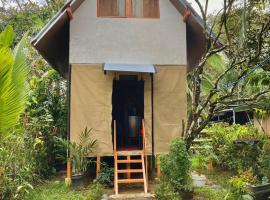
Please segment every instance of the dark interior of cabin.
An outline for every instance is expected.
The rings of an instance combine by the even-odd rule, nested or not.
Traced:
[[[112,105],[112,116],[113,120],[116,120],[116,132],[117,150],[133,150],[142,148],[142,139],[141,128],[142,124],[141,122],[144,117],[144,81],[138,80],[138,76],[120,76],[119,80],[114,80],[113,84]]]

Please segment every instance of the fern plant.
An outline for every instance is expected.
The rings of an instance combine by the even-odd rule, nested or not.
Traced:
[[[73,172],[77,175],[82,175],[86,172],[88,165],[92,162],[87,159],[87,158],[90,154],[94,152],[95,148],[96,148],[97,140],[91,138],[91,133],[92,129],[88,129],[87,126],[81,133],[79,136],[79,141],[77,142],[72,142],[68,140],[60,138],[58,138],[59,143],[60,145],[64,145],[65,148],[69,149],[69,157],[71,160],[73,167]],[[60,155],[59,154],[59,158],[63,160],[66,160],[66,158]]]

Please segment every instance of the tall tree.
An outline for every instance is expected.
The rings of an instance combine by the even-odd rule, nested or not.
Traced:
[[[204,34],[206,43],[205,50],[198,65],[190,74],[189,84],[191,105],[190,106],[187,124],[185,132],[188,149],[193,141],[209,123],[216,114],[228,106],[234,104],[254,104],[259,101],[263,97],[269,94],[270,90],[270,86],[258,87],[252,89],[252,85],[248,83],[251,74],[260,70],[264,73],[269,68],[270,59],[269,55],[270,51],[269,47],[270,41],[270,17],[267,11],[269,4],[263,0],[247,0],[242,3],[236,0],[224,0],[224,7],[214,16],[208,17],[207,11],[210,2],[206,0],[205,7],[200,0],[195,0],[200,9],[201,15],[204,22]]]

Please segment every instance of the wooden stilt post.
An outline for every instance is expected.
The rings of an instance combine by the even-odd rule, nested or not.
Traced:
[[[127,174],[127,178],[130,179],[131,177],[130,168],[131,170],[130,158],[131,160],[130,155],[128,155],[127,158],[128,161],[127,166],[128,173]]]
[[[97,156],[96,165],[96,177],[97,177],[100,171],[101,162],[101,158],[98,154]]]
[[[71,185],[71,161],[69,157],[67,160],[67,175],[65,180],[65,184],[69,186]]]
[[[160,165],[160,155],[157,155],[157,176],[159,179],[161,174]]]
[[[148,157],[146,154],[145,159],[145,165],[146,171],[146,175],[147,185],[148,183],[148,177],[149,179],[148,170]]]

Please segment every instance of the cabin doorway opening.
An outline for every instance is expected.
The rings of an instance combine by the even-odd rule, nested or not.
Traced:
[[[120,76],[118,80],[113,81],[112,106],[112,119],[116,121],[116,136],[117,150],[124,151],[142,149],[142,136],[141,132],[142,128],[142,120],[144,117],[144,80],[138,80],[138,76],[130,76]]]

